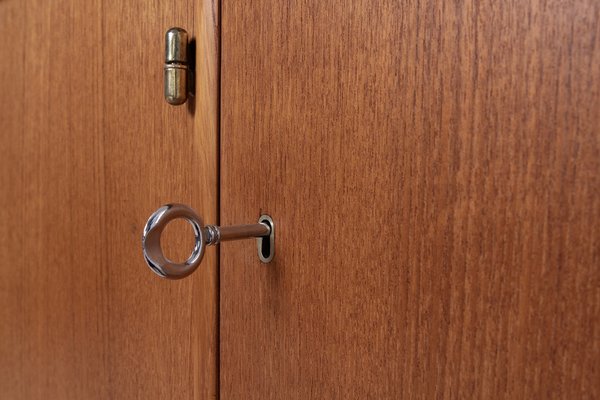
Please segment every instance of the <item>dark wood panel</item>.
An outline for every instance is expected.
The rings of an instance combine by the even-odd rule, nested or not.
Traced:
[[[0,247],[2,258],[0,265],[0,394],[6,399],[211,398],[216,397],[216,363],[217,269],[215,253],[208,254],[202,269],[187,280],[176,282],[162,281],[145,266],[141,250],[141,234],[146,219],[161,204],[174,201],[191,204],[208,219],[217,218],[217,88],[216,2],[177,1],[162,4],[139,1],[60,1],[0,1],[0,31],[5,39],[0,49],[0,118],[2,142]],[[202,50],[202,62],[198,62],[198,93],[204,96],[191,107],[168,107],[162,96],[162,69],[165,31],[174,24],[186,28],[197,38],[197,48]],[[170,252],[183,253],[177,242],[188,244],[180,230],[170,240]]]
[[[596,398],[600,397],[600,130],[600,5],[594,1],[445,2],[436,0],[416,2],[320,1],[273,2],[224,1],[222,16],[222,142],[221,223],[252,221],[262,212],[271,213],[277,224],[277,255],[273,265],[260,265],[252,243],[226,243],[221,250],[221,398]]]

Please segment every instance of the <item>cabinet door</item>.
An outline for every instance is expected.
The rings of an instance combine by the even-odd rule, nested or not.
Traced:
[[[216,121],[216,16],[211,1],[179,0],[170,2],[77,0],[33,1],[8,0],[0,2],[0,138],[0,397],[7,399],[204,399],[216,396],[216,260],[213,254],[206,255],[202,269],[186,280],[172,282],[158,279],[145,265],[141,250],[142,229],[147,218],[160,204],[175,201],[194,205],[208,220],[216,218]],[[170,26],[182,26],[196,39],[196,49],[204,55],[197,69],[197,100],[188,106],[171,107],[163,99],[164,34]],[[174,227],[164,241],[173,257],[183,257],[191,245],[191,234]]]
[[[228,1],[222,3],[221,223],[255,220],[261,212],[271,214],[276,224],[276,254],[273,263],[263,266],[247,243],[229,243],[221,250],[220,369],[222,399],[389,398],[600,398],[600,231],[600,40],[598,1],[557,2],[339,1]]]

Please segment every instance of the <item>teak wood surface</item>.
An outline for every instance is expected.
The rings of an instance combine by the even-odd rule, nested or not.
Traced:
[[[220,385],[222,399],[406,399],[415,398],[600,399],[600,3],[594,0],[574,1],[451,2],[445,1],[255,1],[222,1],[221,168],[221,223],[255,220],[263,211],[276,221],[276,257],[270,266],[259,263],[253,243],[228,243],[221,246]]]
[[[201,269],[183,281],[162,281],[145,266],[141,249],[142,229],[149,215],[164,202],[190,203],[208,222],[217,220],[218,9],[216,1],[179,0],[174,2],[120,1],[26,1],[8,0],[0,2],[0,136],[1,167],[0,187],[0,397],[4,399],[209,399],[217,395],[217,268],[215,251],[207,252]],[[164,33],[172,26],[184,27],[196,41],[196,48],[203,56],[197,61],[196,102],[180,107],[168,106],[163,97]],[[176,243],[189,244],[189,238],[175,230],[164,243],[170,253],[180,256],[189,250]]]

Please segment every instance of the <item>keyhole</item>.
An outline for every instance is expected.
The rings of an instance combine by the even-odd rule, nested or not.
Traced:
[[[268,215],[262,215],[259,219],[258,223],[263,223],[269,226],[271,231],[270,235],[266,237],[262,237],[257,239],[258,251],[259,258],[261,262],[265,263],[269,263],[273,259],[275,250],[275,241],[274,243],[275,227],[273,221]]]

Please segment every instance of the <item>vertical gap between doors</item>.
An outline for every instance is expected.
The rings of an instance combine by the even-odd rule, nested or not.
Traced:
[[[217,222],[220,227],[221,224],[221,132],[221,92],[222,88],[221,81],[222,72],[221,67],[221,51],[222,11],[222,0],[217,0],[217,5],[218,9],[217,16],[217,41],[217,61],[217,118],[216,122],[217,132],[217,158],[217,195]],[[220,330],[221,326],[221,283],[221,247],[218,245],[216,272],[216,305],[217,309],[216,316],[216,383],[215,392],[217,400],[221,398],[220,394],[221,378],[220,370],[221,360],[221,334]]]

